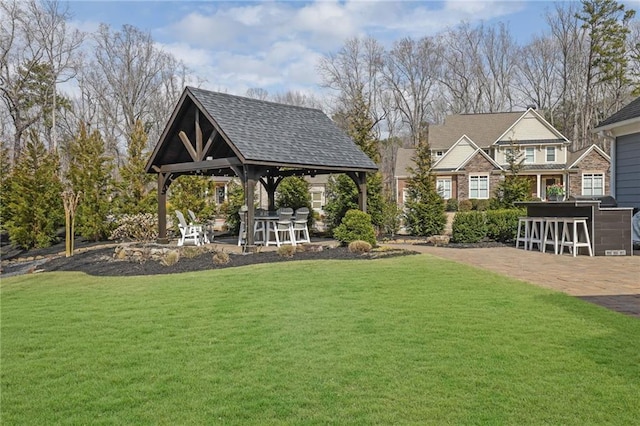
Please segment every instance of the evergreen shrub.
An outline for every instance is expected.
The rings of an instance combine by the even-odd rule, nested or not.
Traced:
[[[467,199],[466,199],[459,202],[458,209],[459,212],[467,212],[472,210],[473,205],[471,201]]]
[[[345,245],[357,240],[362,240],[368,242],[374,247],[376,243],[375,231],[372,224],[370,215],[359,210],[352,209],[346,212],[341,224],[335,228],[333,235],[339,241]]]
[[[446,211],[449,212],[454,212],[458,211],[458,204],[459,206],[458,200],[454,198],[451,198],[446,201]]]
[[[485,238],[487,234],[487,227],[485,221],[485,216],[483,212],[473,211],[468,211],[466,212],[459,212],[455,215],[452,227],[452,241],[456,243],[475,243],[479,242]]]
[[[518,223],[518,218],[525,215],[524,209],[502,209],[500,210],[490,210],[485,213],[487,232],[487,237],[492,240],[505,243],[514,241],[516,236]]]

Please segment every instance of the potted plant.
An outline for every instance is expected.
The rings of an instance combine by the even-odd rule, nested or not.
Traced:
[[[559,183],[555,183],[555,184],[548,186],[546,190],[547,196],[548,201],[563,201],[564,197],[564,189],[563,185]]]

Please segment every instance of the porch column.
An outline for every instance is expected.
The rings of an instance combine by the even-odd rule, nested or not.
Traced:
[[[169,173],[158,173],[157,183],[158,207],[158,233],[157,242],[160,244],[168,244],[168,239],[166,235],[166,192],[170,183]]]
[[[538,174],[536,176],[536,189],[538,198],[543,199],[544,197],[542,196],[541,187],[541,176],[542,175]]]

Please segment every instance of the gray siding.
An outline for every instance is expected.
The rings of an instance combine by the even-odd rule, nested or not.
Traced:
[[[626,207],[640,207],[640,133],[637,133],[616,138],[616,151],[615,155],[616,161],[616,199],[619,206]]]

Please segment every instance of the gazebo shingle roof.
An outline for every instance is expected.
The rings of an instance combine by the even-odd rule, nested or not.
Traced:
[[[188,87],[187,89],[193,97],[218,125],[228,141],[233,144],[245,162],[255,162],[297,166],[365,169],[377,170],[376,164],[320,110],[270,102]]]

